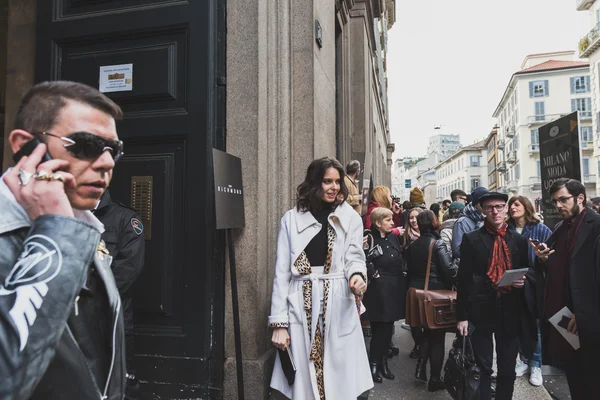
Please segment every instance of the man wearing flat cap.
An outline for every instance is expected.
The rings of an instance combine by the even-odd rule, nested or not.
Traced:
[[[498,368],[496,390],[496,400],[512,400],[514,387],[516,358],[519,347],[519,336],[523,330],[530,333],[521,337],[521,344],[526,350],[532,347],[537,333],[535,322],[528,312],[524,292],[525,274],[517,276],[510,286],[497,286],[505,271],[514,269],[529,268],[527,238],[507,229],[506,220],[508,195],[495,192],[488,192],[481,195],[477,200],[485,217],[483,227],[462,236],[461,256],[457,282],[457,327],[460,334],[464,336],[470,333],[475,359],[481,371],[480,400],[488,400],[491,396],[491,382],[493,359],[493,336],[495,336]],[[531,338],[531,342],[524,342],[523,338]]]

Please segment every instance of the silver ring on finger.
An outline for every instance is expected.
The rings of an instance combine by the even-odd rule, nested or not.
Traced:
[[[24,170],[25,169],[20,168],[18,174],[19,184],[20,186],[24,186],[28,184],[31,178],[34,174]]]
[[[55,180],[64,183],[64,178],[61,173],[56,172],[58,173],[53,173],[51,176],[51,180]]]

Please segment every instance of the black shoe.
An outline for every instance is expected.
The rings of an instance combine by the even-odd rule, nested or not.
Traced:
[[[417,365],[415,374],[415,378],[422,381],[426,382],[428,381],[426,371],[427,360],[418,359],[417,361]]]
[[[387,357],[383,356],[379,364],[377,365],[378,369],[378,372],[385,378],[389,380],[393,380],[396,378],[395,377],[391,372],[388,366],[388,361]]]
[[[379,375],[378,370],[377,363],[372,363],[371,361],[370,366],[370,368],[373,381],[376,383],[382,383],[382,377]]]
[[[420,357],[420,349],[418,345],[415,345],[409,355],[409,358],[414,359],[419,359]]]
[[[445,386],[442,380],[439,377],[435,378],[433,377],[429,380],[428,385],[428,391],[430,392],[434,392],[436,391],[445,389]]]
[[[394,345],[391,345],[388,352],[388,355],[390,350],[392,354],[394,356],[400,355],[399,354],[399,348]]]
[[[394,356],[393,349],[389,348],[386,353],[386,355],[388,358],[392,358]]]

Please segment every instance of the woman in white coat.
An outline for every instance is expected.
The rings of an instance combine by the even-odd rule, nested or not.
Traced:
[[[297,368],[294,384],[290,386],[283,372],[278,353],[270,386],[291,399],[304,400],[342,400],[355,399],[373,386],[355,296],[362,296],[366,289],[366,266],[362,243],[362,219],[345,200],[348,192],[344,184],[344,169],[336,159],[322,158],[312,162],[308,168],[305,180],[297,189],[297,205],[283,216],[278,237],[277,254],[269,326],[273,329],[272,342],[277,348],[284,349],[289,346]]]

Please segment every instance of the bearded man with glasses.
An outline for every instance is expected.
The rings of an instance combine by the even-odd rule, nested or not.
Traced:
[[[577,180],[564,178],[554,182],[549,191],[552,201],[563,219],[555,228],[553,233],[545,243],[529,244],[534,248],[536,256],[537,291],[542,337],[542,355],[545,363],[565,370],[572,400],[592,398],[597,391],[596,382],[600,374],[600,215],[585,207],[587,198],[584,185]],[[567,325],[567,331],[578,335],[581,347],[576,351],[547,320],[566,306],[573,314]]]
[[[461,256],[457,282],[457,327],[460,335],[470,335],[476,362],[481,372],[479,400],[487,400],[491,399],[491,381],[493,361],[493,336],[495,336],[498,369],[496,387],[496,400],[512,400],[514,388],[516,359],[520,340],[523,348],[530,354],[537,337],[537,329],[535,320],[528,311],[524,289],[527,280],[525,275],[518,276],[509,286],[498,286],[500,279],[507,270],[529,268],[527,239],[514,231],[507,230],[506,216],[508,195],[496,192],[489,192],[479,197],[479,203],[485,216],[483,227],[464,235],[460,250]]]
[[[125,372],[123,322],[120,298],[111,269],[111,258],[101,237],[104,227],[90,211],[95,208],[111,180],[115,163],[122,154],[123,146],[117,136],[115,120],[122,118],[122,112],[116,104],[97,90],[79,83],[59,81],[38,84],[26,94],[17,113],[8,141],[18,161],[17,165],[5,172],[0,182],[0,322],[0,398],[23,399],[42,399],[115,400],[124,398]]]

